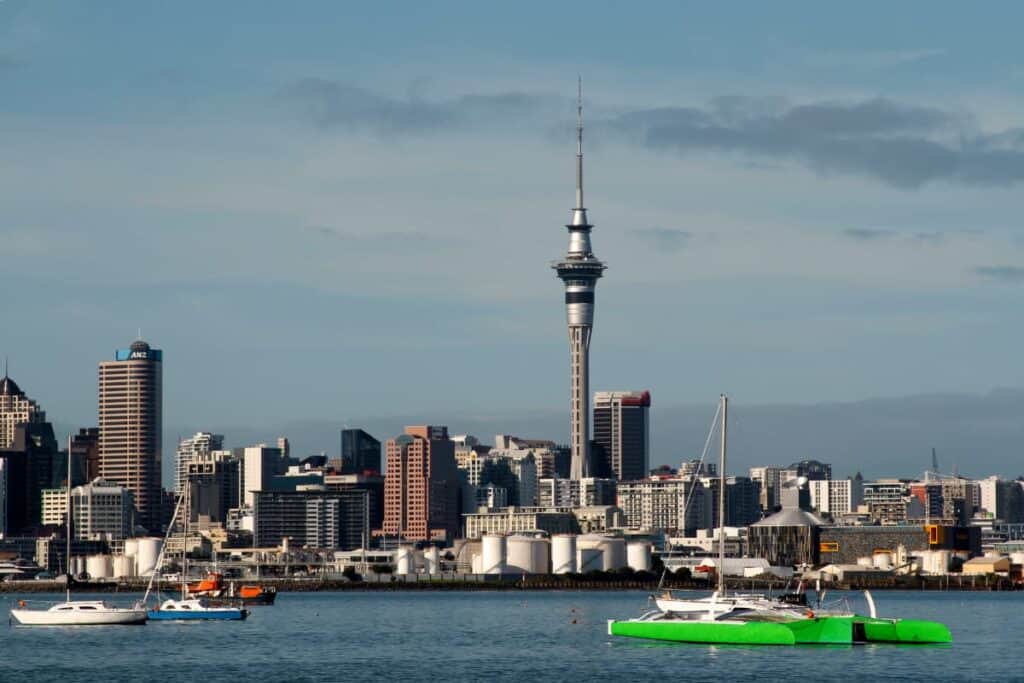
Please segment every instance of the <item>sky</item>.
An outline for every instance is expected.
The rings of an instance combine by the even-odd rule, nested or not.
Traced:
[[[599,284],[591,360],[593,389],[650,389],[655,419],[668,426],[685,406],[713,406],[721,391],[750,406],[857,405],[863,400],[957,394],[989,400],[995,391],[1024,387],[1018,304],[1024,285],[1024,237],[1017,200],[1024,177],[1024,63],[1018,36],[1024,8],[1016,3],[870,2],[841,6],[817,3],[523,2],[505,8],[486,3],[175,3],[0,0],[0,288],[4,290],[0,346],[18,383],[60,423],[86,425],[96,421],[96,365],[141,334],[165,353],[165,441],[191,429],[272,429],[304,419],[346,424],[401,415],[453,426],[568,413],[568,354],[561,284],[548,266],[565,252],[574,178],[574,95],[578,75],[584,87],[586,190],[595,253],[610,266]],[[1013,436],[982,454],[1016,475],[1020,441]],[[945,418],[921,414],[921,447]],[[671,461],[680,449],[662,442],[655,457]],[[308,451],[338,448],[302,441]]]

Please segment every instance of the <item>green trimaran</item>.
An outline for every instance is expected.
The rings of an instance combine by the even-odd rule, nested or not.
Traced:
[[[922,620],[878,618],[871,594],[866,592],[871,615],[865,616],[848,613],[824,613],[772,600],[766,596],[740,595],[732,597],[726,595],[724,576],[724,495],[719,495],[719,543],[718,588],[712,596],[703,599],[658,601],[664,605],[675,605],[675,609],[658,609],[633,619],[608,621],[609,635],[667,641],[711,644],[767,645],[885,643],[929,644],[953,642],[949,629],[941,623]],[[725,470],[727,397],[723,395],[721,399],[722,424],[721,429],[720,492],[725,492]]]

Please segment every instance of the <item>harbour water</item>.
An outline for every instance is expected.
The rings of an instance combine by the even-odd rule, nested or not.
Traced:
[[[282,593],[273,607],[256,609],[246,622],[153,623],[140,627],[5,628],[0,636],[0,681],[200,681],[505,680],[779,680],[784,678],[830,680],[1016,680],[1024,674],[1018,661],[1024,593],[908,592],[888,591],[875,593],[880,616],[932,619],[949,624],[955,641],[951,646],[721,647],[658,643],[608,637],[605,620],[639,615],[647,601],[643,592],[522,592],[388,592]],[[128,605],[136,596],[108,594],[100,597]],[[848,594],[851,606],[867,611],[860,594]],[[0,604],[6,613],[18,596],[3,595]],[[829,602],[843,594],[828,593]]]

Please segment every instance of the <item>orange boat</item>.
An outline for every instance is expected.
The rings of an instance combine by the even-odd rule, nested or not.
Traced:
[[[240,601],[246,605],[273,605],[276,597],[276,587],[272,586],[248,585],[241,585],[237,590],[233,581],[226,592],[222,574],[215,572],[210,572],[205,579],[187,586],[187,592],[190,597],[225,598],[229,601],[236,602]]]

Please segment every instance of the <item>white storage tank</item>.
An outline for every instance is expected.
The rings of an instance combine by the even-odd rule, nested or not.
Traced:
[[[650,571],[652,551],[651,544],[645,541],[627,543],[627,558],[628,566],[634,570],[639,572],[641,571],[645,572]]]
[[[415,573],[415,553],[413,548],[409,546],[401,546],[397,548],[395,558],[395,573],[398,575],[406,575]]]
[[[111,556],[107,555],[92,555],[87,557],[86,562],[86,571],[92,580],[111,578],[113,574]]]
[[[440,573],[440,550],[435,546],[430,546],[424,550],[424,571],[426,574],[435,575]]]
[[[889,570],[892,566],[892,553],[885,552],[874,553],[872,560],[873,566],[877,569]]]
[[[482,574],[504,574],[507,570],[507,544],[505,536],[493,534],[483,535],[482,542]]]
[[[552,537],[551,542],[552,573],[557,574],[575,573],[577,570],[577,559],[576,536],[572,535],[557,535]]]
[[[577,537],[577,548],[582,549],[598,549],[602,551],[603,556],[601,569],[605,571],[613,571],[627,566],[627,557],[626,542],[623,538],[593,534],[589,534]],[[584,570],[581,563],[579,571],[590,571],[590,569]]]
[[[549,573],[549,564],[550,551],[547,539],[527,536],[512,536],[507,539],[507,563],[508,571],[514,573],[545,574]]]
[[[139,545],[139,540],[136,538],[130,538],[124,540],[124,548],[123,555],[125,556],[134,558],[138,555]]]
[[[587,572],[602,570],[604,565],[604,553],[601,548],[589,547],[579,547],[577,550],[577,571],[580,573],[589,573]]]
[[[141,576],[151,575],[156,567],[163,544],[163,540],[159,538],[149,537],[135,539],[137,543],[136,568],[136,575]]]
[[[135,557],[124,555],[119,555],[113,557],[113,578],[129,578],[135,575]]]
[[[483,573],[483,558],[481,553],[475,552],[471,554],[471,573],[478,575]]]
[[[83,556],[73,556],[71,563],[71,572],[73,576],[78,576],[86,572],[86,558]]]
[[[873,561],[871,557],[863,556],[865,557],[857,557],[857,565],[863,567],[873,567]]]
[[[1024,565],[1024,552],[1015,552],[1010,554],[1011,563],[1017,565]]]
[[[953,554],[951,550],[936,550],[930,552],[929,561],[926,565],[925,569],[926,573],[935,574],[944,574],[948,573]]]

